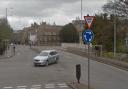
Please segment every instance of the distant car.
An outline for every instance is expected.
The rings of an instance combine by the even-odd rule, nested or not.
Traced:
[[[34,58],[34,63],[33,61],[34,65],[35,66],[40,65],[44,66],[42,65],[47,66],[52,63],[57,63],[59,59],[59,55],[57,51],[55,50],[43,50],[45,51],[41,51],[41,53],[35,57]]]

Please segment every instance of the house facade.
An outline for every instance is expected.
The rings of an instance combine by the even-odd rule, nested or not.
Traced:
[[[30,27],[25,28],[23,31],[24,31],[23,38],[23,43],[26,43],[25,39],[26,40],[27,40],[28,45],[30,43],[33,45],[49,46],[57,46],[61,45],[61,41],[60,38],[59,33],[62,28],[62,26],[50,25],[45,22],[42,22],[40,25],[34,24]]]

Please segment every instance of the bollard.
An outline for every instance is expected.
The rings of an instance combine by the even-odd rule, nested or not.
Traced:
[[[77,82],[80,83],[81,71],[81,66],[82,65],[78,64],[76,66],[76,74]]]

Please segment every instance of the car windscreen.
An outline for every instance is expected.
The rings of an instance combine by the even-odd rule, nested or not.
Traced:
[[[42,52],[37,56],[48,56],[49,53],[47,52]]]

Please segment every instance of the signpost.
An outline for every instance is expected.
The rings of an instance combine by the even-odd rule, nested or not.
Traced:
[[[88,29],[87,30],[85,29],[82,34],[82,38],[85,45],[86,43],[88,46],[88,89],[90,89],[90,62],[89,58],[90,54],[89,50],[90,48],[90,44],[94,38],[94,34],[90,28],[91,28],[93,22],[95,17],[93,16],[91,16],[87,15],[89,16],[84,16],[84,18],[86,22],[87,26],[88,24]]]

